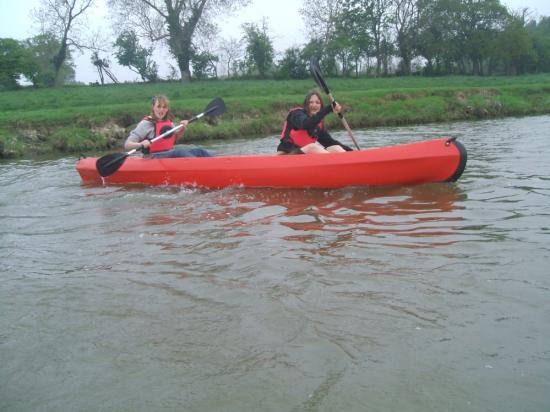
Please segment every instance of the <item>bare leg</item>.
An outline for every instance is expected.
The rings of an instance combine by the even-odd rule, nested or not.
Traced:
[[[333,145],[326,148],[327,151],[333,153],[341,152],[345,152],[345,150],[342,146],[338,145]]]
[[[327,154],[329,153],[323,146],[316,142],[315,143],[311,143],[305,146],[301,147],[301,149],[304,153],[309,154]]]

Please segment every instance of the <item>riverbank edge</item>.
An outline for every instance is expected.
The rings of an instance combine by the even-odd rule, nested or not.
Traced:
[[[382,92],[346,91],[339,93],[338,100],[344,104],[346,119],[352,128],[363,129],[388,126],[418,125],[422,124],[550,114],[550,85],[531,84],[515,86],[490,87],[413,89],[396,92],[386,90]],[[0,159],[23,159],[43,155],[79,155],[111,150],[121,150],[127,134],[139,119],[121,111],[112,114],[107,122],[92,118],[80,119],[78,124],[51,126],[21,122],[17,122],[0,130]],[[262,105],[254,104],[252,96],[226,99],[228,113],[220,118],[206,119],[189,129],[184,142],[196,144],[201,142],[240,138],[259,138],[279,133],[287,113],[299,97],[280,100],[276,97]],[[327,116],[326,125],[333,131],[342,130],[342,125],[336,116]]]

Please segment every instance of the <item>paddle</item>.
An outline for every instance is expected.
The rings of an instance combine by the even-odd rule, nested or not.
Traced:
[[[103,156],[96,161],[96,168],[99,174],[104,177],[110,176],[118,170],[122,165],[127,157],[141,149],[134,149],[126,153],[114,153]],[[224,101],[220,98],[214,98],[206,107],[203,112],[196,115],[189,119],[189,123],[193,122],[205,116],[217,116],[223,114],[226,110]],[[152,139],[150,139],[151,143],[163,138],[167,137],[181,129],[183,125],[179,125],[171,129]]]
[[[317,61],[315,58],[311,58],[310,63],[310,69],[311,73],[315,80],[317,84],[328,96],[332,104],[334,104],[335,100],[332,95],[328,86],[323,78],[321,70]],[[358,150],[361,150],[346,120],[341,112],[337,114],[341,120],[342,124]]]

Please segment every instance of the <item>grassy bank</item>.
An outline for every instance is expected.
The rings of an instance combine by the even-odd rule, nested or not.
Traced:
[[[224,98],[228,112],[219,118],[197,122],[190,127],[186,136],[187,141],[199,142],[205,139],[218,139],[238,137],[259,137],[279,132],[288,109],[302,103],[303,97],[315,84],[312,80],[286,81],[205,81],[183,85],[179,83],[110,85],[106,86],[81,86],[36,90],[27,89],[13,92],[0,92],[0,157],[19,157],[51,152],[81,153],[120,148],[128,132],[148,111],[151,96],[165,93],[171,100],[176,118],[187,118],[202,111],[211,99],[218,96]],[[471,77],[352,79],[326,79],[335,96],[344,106],[348,122],[352,128],[365,128],[386,125],[397,125],[534,114],[550,113],[550,74],[515,77]],[[339,129],[340,124],[334,115],[326,118],[330,128]]]

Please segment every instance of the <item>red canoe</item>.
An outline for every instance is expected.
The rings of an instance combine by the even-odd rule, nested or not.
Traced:
[[[128,157],[118,171],[107,177],[101,177],[96,169],[97,158],[85,158],[78,161],[76,168],[85,183],[124,185],[128,184],[193,186],[216,189],[232,186],[286,188],[338,188],[352,186],[409,185],[425,183],[457,181],[466,167],[467,153],[462,144],[454,139],[441,138],[427,141],[350,152],[329,154],[288,155],[221,156],[206,158],[188,158],[154,159],[138,157]]]

